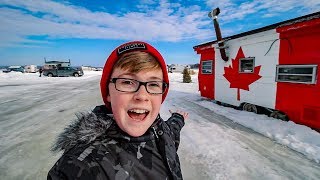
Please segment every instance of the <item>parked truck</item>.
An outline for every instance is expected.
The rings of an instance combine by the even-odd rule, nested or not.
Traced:
[[[56,76],[54,77],[65,76],[71,76],[78,77],[83,75],[83,70],[81,68],[65,67],[55,67],[57,68],[47,69],[43,69],[43,75],[45,76],[52,77]]]
[[[45,63],[43,67],[42,66],[43,71],[42,72],[44,76],[53,77],[53,76],[57,77],[62,76],[72,76],[76,77],[81,76],[84,74],[82,69],[81,67],[75,68],[77,67],[71,67],[71,63],[70,59],[67,61],[56,61],[58,60],[51,61],[47,61],[45,58]]]

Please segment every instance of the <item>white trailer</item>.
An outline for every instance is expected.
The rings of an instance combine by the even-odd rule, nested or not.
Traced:
[[[36,73],[38,70],[36,65],[28,65],[24,67],[26,73]]]

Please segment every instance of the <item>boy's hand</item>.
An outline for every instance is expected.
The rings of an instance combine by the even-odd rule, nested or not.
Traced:
[[[184,118],[185,121],[188,117],[190,115],[186,112],[179,110],[174,111],[170,110],[168,111],[172,114],[173,113],[177,113],[183,116]]]

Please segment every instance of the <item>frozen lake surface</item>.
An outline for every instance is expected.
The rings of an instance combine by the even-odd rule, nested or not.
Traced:
[[[178,152],[181,160],[184,179],[316,179],[320,179],[320,138],[319,133],[313,131],[309,128],[289,122],[284,122],[261,115],[245,112],[219,106],[206,99],[200,97],[197,85],[197,75],[192,76],[193,84],[182,84],[182,74],[174,73],[169,75],[170,79],[170,91],[162,107],[161,112],[162,118],[167,119],[170,115],[168,109],[181,109],[189,112],[190,116],[181,133],[181,144]],[[100,96],[99,80],[102,72],[85,72],[85,76],[77,78],[73,77],[64,77],[56,78],[40,77],[36,74],[9,73],[9,74],[0,73],[0,179],[45,179],[48,171],[60,156],[62,154],[51,154],[50,148],[56,137],[75,117],[76,112],[91,111],[95,106],[103,103]]]

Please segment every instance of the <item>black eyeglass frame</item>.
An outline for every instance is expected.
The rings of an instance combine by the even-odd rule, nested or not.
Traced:
[[[143,85],[148,93],[151,94],[163,94],[166,90],[168,87],[168,83],[161,81],[152,81],[144,82],[129,78],[111,78],[110,81],[110,83],[114,83],[115,84],[115,88],[117,91],[124,92],[137,92],[140,88]],[[138,86],[136,90],[134,91],[123,91],[118,89],[116,85],[116,81],[119,79],[129,80],[133,81],[138,82]],[[148,91],[147,85],[148,83],[152,83],[153,82],[157,82],[157,83],[161,82],[163,84],[162,93],[152,93]]]

